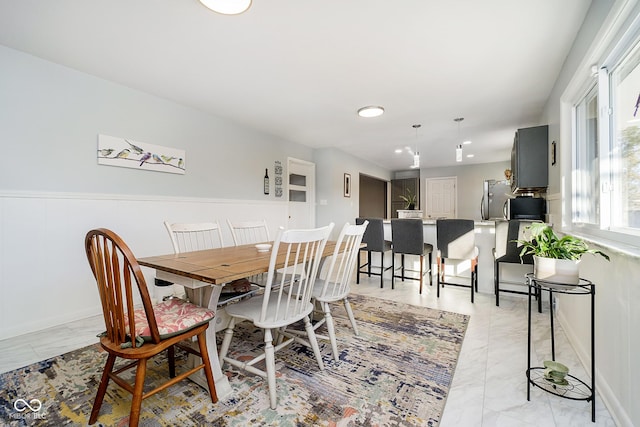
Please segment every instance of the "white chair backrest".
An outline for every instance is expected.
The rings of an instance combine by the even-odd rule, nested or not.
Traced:
[[[332,223],[326,227],[304,230],[285,230],[280,228],[273,245],[270,261],[267,282],[264,292],[261,314],[256,326],[264,328],[274,328],[288,325],[295,321],[300,320],[313,309],[311,301],[318,269],[326,243],[334,224]],[[278,263],[279,256],[282,264]]]
[[[228,219],[227,220],[235,245],[240,245],[262,243],[270,241],[269,231],[265,220],[255,221],[232,221]]]
[[[217,221],[204,223],[170,223],[165,220],[165,225],[169,233],[175,253],[189,252],[194,251],[219,248],[224,246],[220,227]]]
[[[473,220],[463,219],[445,219],[436,221],[436,238],[439,255],[444,258],[457,259],[471,259],[477,256],[477,249],[475,245],[475,228]]]
[[[517,240],[531,240],[530,232],[528,228],[533,222],[538,222],[540,221],[528,220],[497,220],[495,223],[495,257],[497,258],[507,254],[519,257],[522,247],[523,246],[515,241]]]
[[[341,232],[338,238],[334,252],[329,261],[326,259],[324,264],[330,263],[328,267],[321,276],[324,280],[320,299],[324,301],[337,300],[343,299],[349,292],[349,285],[355,271],[363,236],[369,222],[365,220],[363,224],[359,225],[353,225],[346,223]]]

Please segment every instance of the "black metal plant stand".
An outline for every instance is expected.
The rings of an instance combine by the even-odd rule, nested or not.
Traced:
[[[528,287],[528,342],[527,369],[526,373],[528,381],[527,398],[529,402],[531,385],[538,387],[547,392],[570,400],[584,400],[591,403],[592,422],[595,422],[595,334],[594,330],[595,304],[595,285],[588,280],[580,279],[578,285],[569,285],[555,282],[540,280],[533,277],[533,272],[526,275]],[[560,384],[552,382],[544,377],[545,367],[531,367],[532,313],[532,295],[538,294],[540,299],[543,291],[549,291],[549,301],[553,302],[553,293],[559,293],[571,295],[591,295],[591,385],[569,373],[566,377],[566,383]],[[555,347],[553,307],[551,305],[550,310],[551,356],[555,362]]]

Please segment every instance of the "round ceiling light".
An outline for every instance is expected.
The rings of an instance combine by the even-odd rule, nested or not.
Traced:
[[[373,117],[377,117],[383,114],[384,112],[384,108],[380,106],[366,106],[361,108],[357,111],[359,116],[369,118]]]
[[[234,15],[242,13],[246,11],[252,4],[252,0],[199,0],[203,5],[213,11],[221,14],[230,15]]]

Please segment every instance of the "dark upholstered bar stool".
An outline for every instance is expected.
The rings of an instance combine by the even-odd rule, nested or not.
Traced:
[[[413,280],[419,280],[420,284],[419,293],[422,294],[423,284],[423,278],[424,274],[429,274],[429,285],[432,286],[432,277],[431,270],[433,246],[424,242],[424,228],[422,219],[391,219],[392,239],[392,289],[394,289],[395,277],[401,278],[403,282],[407,278]],[[410,255],[419,256],[420,260],[420,270],[405,269],[405,255]],[[401,254],[400,276],[396,275],[395,258],[395,254]],[[414,272],[419,272],[419,278],[405,277],[405,271]],[[425,255],[428,255],[428,265],[426,269],[424,263]]]
[[[436,221],[437,244],[438,249],[437,260],[437,296],[439,297],[441,285],[449,285],[467,287],[471,287],[471,302],[474,303],[474,293],[477,292],[478,282],[478,250],[475,244],[475,226],[473,220],[459,219],[445,219]],[[470,261],[471,278],[470,285],[466,285],[458,283],[444,282],[445,273],[444,269],[445,265],[445,259],[466,260]]]
[[[367,245],[360,250],[367,252],[367,262],[361,265],[358,260],[357,284],[360,280],[360,272],[366,272],[370,278],[370,275],[380,275],[380,287],[383,288],[383,280],[384,272],[390,269],[391,265],[385,268],[384,263],[384,254],[391,250],[391,242],[384,239],[383,220],[378,218],[356,218],[356,224],[360,225],[368,220],[369,224],[361,241]],[[379,267],[373,266],[375,268],[379,268],[381,272],[372,272],[372,252],[379,252],[381,260]],[[367,271],[362,271],[363,267],[367,267]]]
[[[496,302],[496,306],[499,306],[499,291],[511,293],[528,295],[528,290],[522,290],[500,289],[500,263],[507,263],[533,265],[533,257],[530,253],[520,257],[521,248],[516,241],[524,237],[524,230],[533,222],[526,220],[507,220],[503,221],[496,221],[495,226],[494,271],[494,287]],[[523,278],[520,284],[527,288],[526,280]],[[511,284],[515,284],[515,282],[507,282]]]

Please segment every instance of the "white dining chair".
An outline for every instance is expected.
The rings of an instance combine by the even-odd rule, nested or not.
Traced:
[[[324,260],[324,266],[314,286],[313,295],[316,310],[321,317],[313,325],[317,338],[330,341],[334,358],[337,362],[339,358],[334,320],[331,311],[331,304],[342,301],[355,335],[359,335],[358,329],[348,297],[350,290],[350,284],[356,269],[363,236],[369,222],[365,220],[361,225],[352,225],[348,223],[344,225],[339,236],[332,256]],[[300,335],[304,331],[287,329],[282,333],[286,335],[293,334]],[[326,325],[328,336],[317,333],[318,327]]]
[[[267,224],[265,220],[235,221],[227,219],[227,223],[229,227],[235,246],[250,244],[259,244],[271,241]],[[248,278],[249,281],[259,286],[264,287],[266,279],[266,274],[258,274]]]
[[[214,221],[201,223],[172,223],[166,220],[164,223],[170,237],[175,254],[186,252],[219,248],[224,246],[221,228],[218,222]],[[185,298],[185,290],[182,286],[161,280],[156,279],[156,284],[157,288],[163,288],[171,286],[168,291],[162,292],[162,299],[173,297]]]
[[[310,317],[314,307],[312,301],[313,291],[319,266],[328,237],[333,227],[333,223],[328,226],[309,230],[288,230],[280,229],[273,245],[265,289],[263,295],[257,295],[226,307],[226,312],[231,318],[220,347],[220,363],[226,363],[266,379],[268,383],[269,396],[271,409],[277,409],[275,352],[296,341],[302,342],[303,338],[294,336],[285,338],[274,345],[274,336],[280,329],[302,320],[305,326],[308,342],[303,342],[311,346],[320,370],[325,368]],[[263,353],[249,360],[238,360],[229,355],[230,344],[234,335],[236,323],[248,321],[264,331],[264,342]],[[285,257],[279,260],[284,263],[281,274],[275,275],[279,255]],[[264,371],[255,365],[264,360],[266,367]]]
[[[220,226],[217,221],[201,223],[171,223],[165,220],[164,224],[170,236],[175,253],[187,252],[224,247],[224,243]]]
[[[245,221],[234,221],[227,219],[228,226],[229,226],[234,243],[236,246],[248,244],[254,244],[268,242],[271,240],[269,234],[268,226],[265,220]]]

